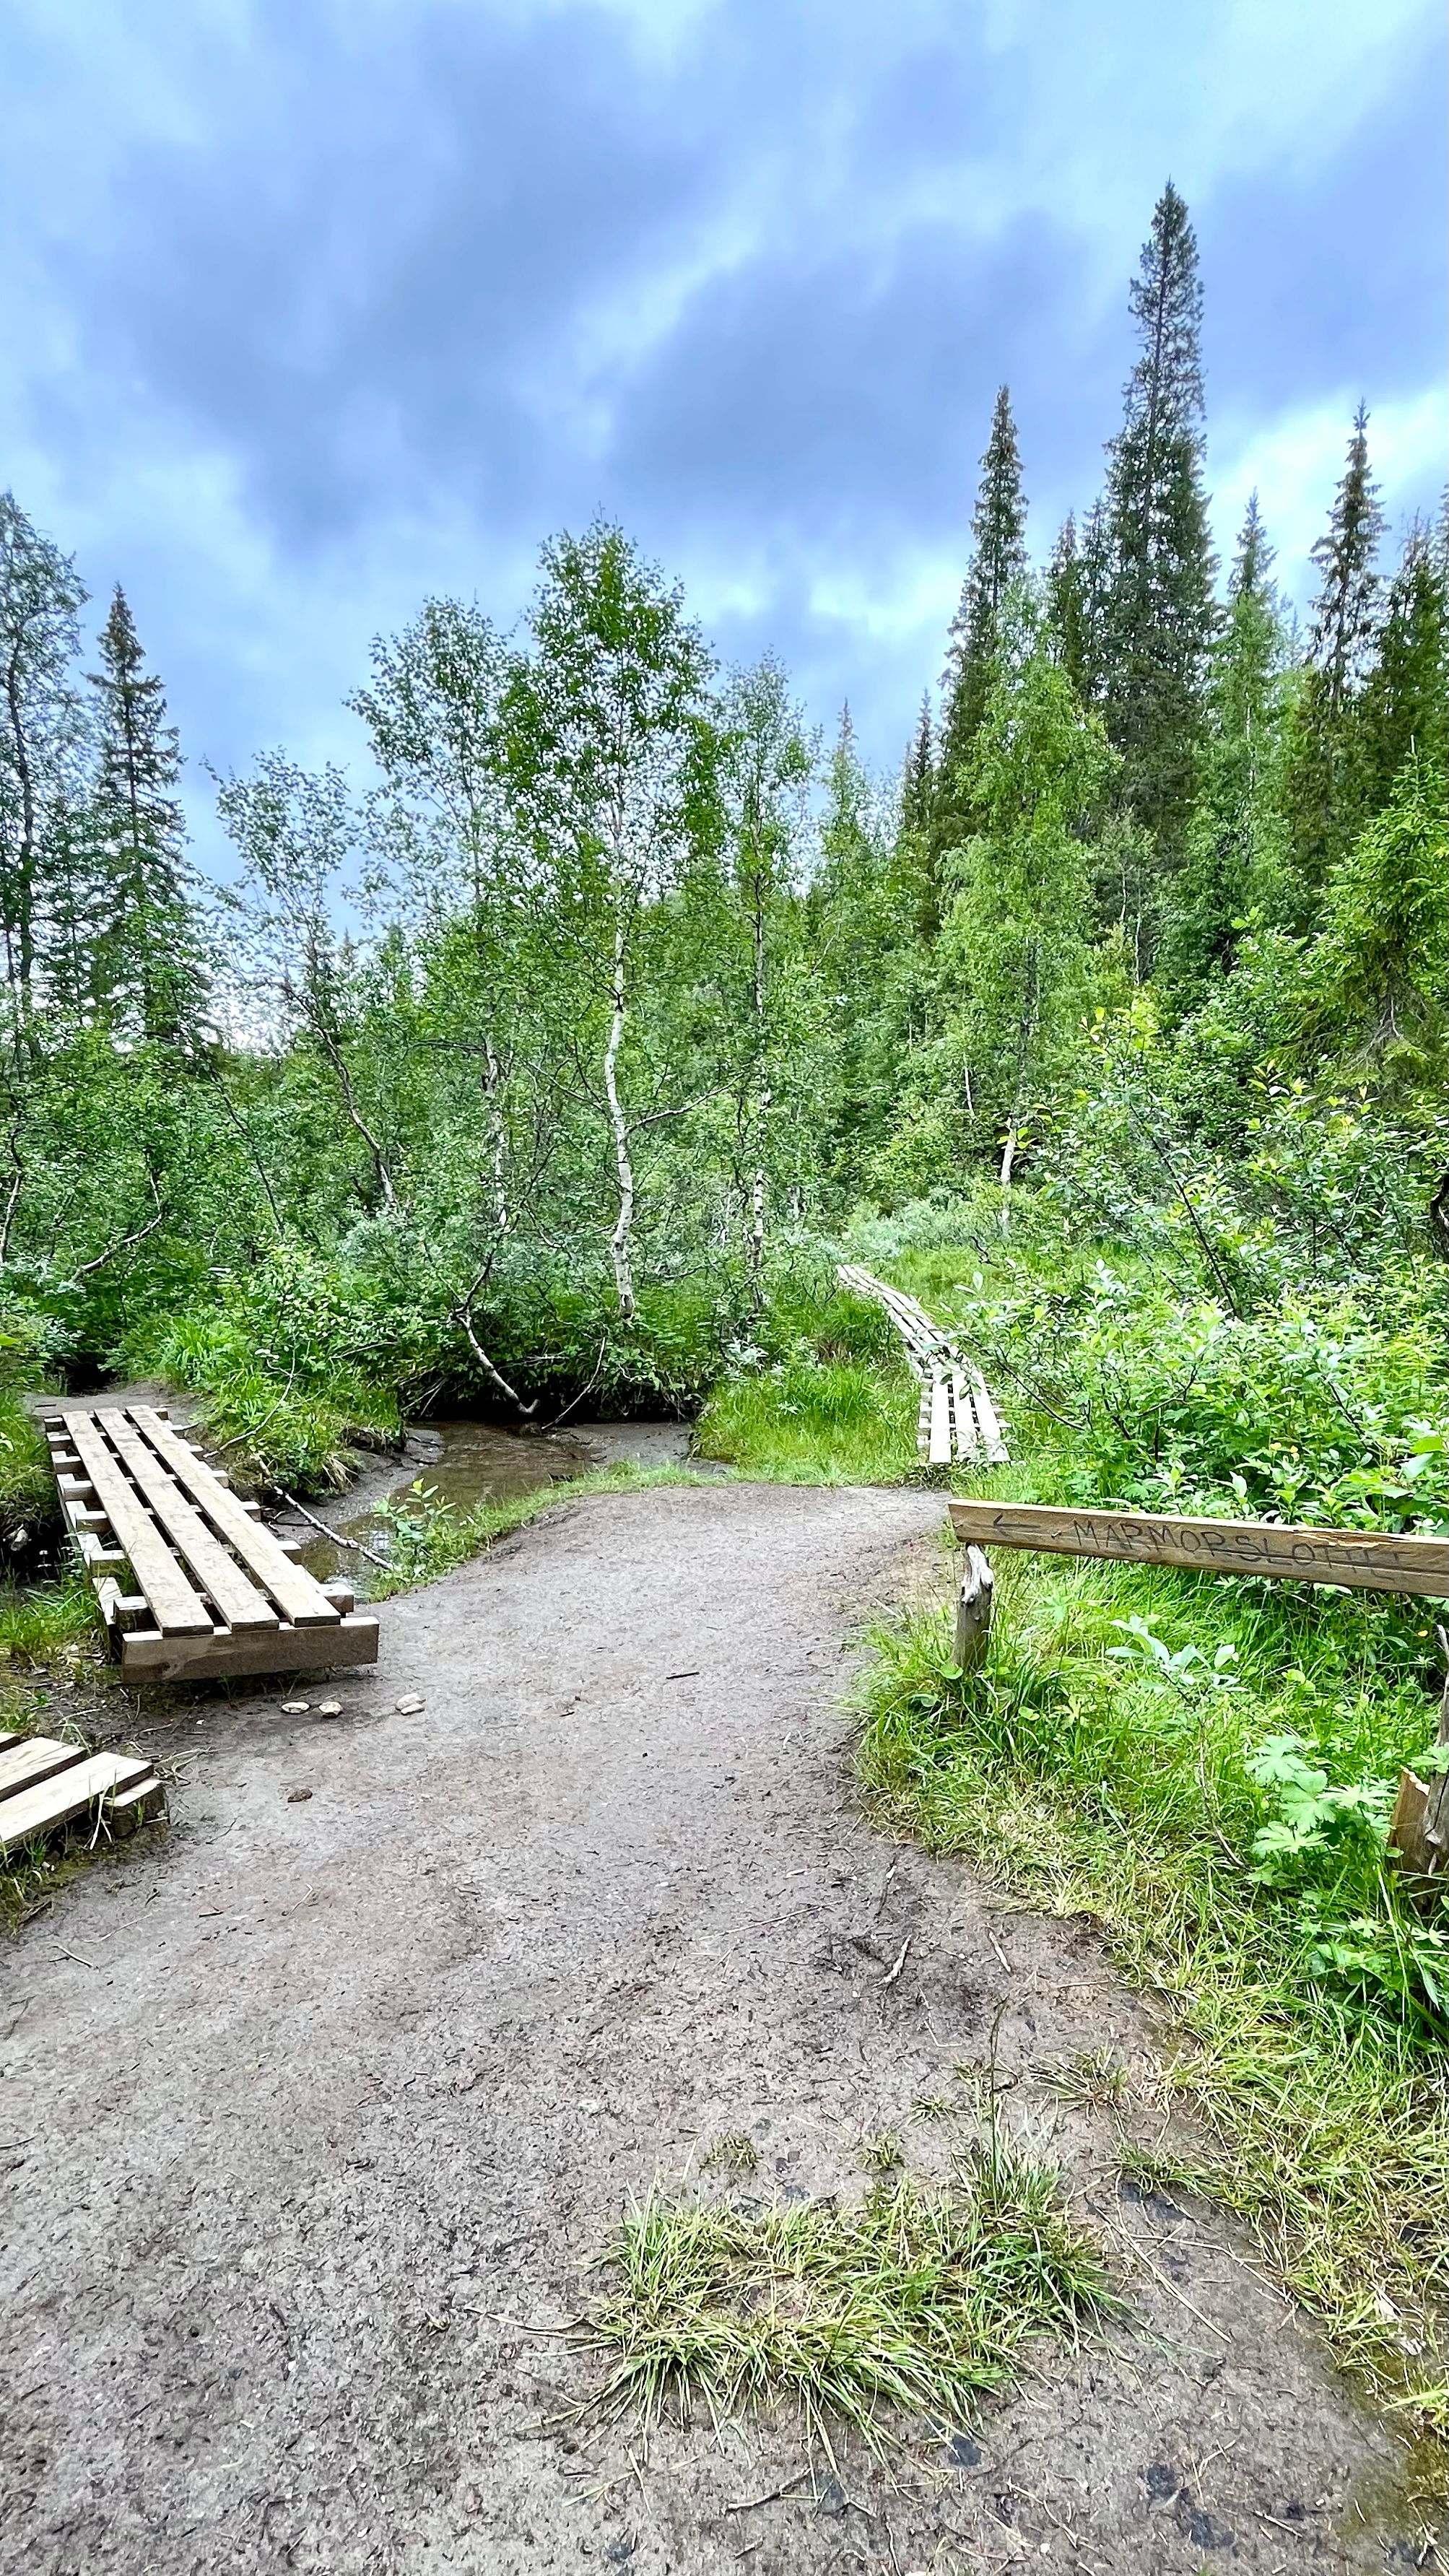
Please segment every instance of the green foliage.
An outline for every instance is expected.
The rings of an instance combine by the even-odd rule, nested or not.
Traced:
[[[1206,2145],[1176,2179],[1222,2198],[1254,2233],[1267,2259],[1328,2323],[1342,2357],[1431,2422],[1442,2405],[1444,2252],[1437,2214],[1449,2189],[1449,2129],[1441,2080],[1448,2029],[1444,1927],[1416,1913],[1383,1865],[1383,1816],[1399,1762],[1421,1757],[1435,1713],[1409,1669],[1417,1640],[1406,1614],[1386,1604],[1221,1583],[1133,1567],[1059,1566],[997,1558],[997,1607],[986,1665],[964,1678],[952,1668],[944,1613],[880,1635],[860,1760],[868,1787],[896,1822],[1007,1877],[1036,1901],[1099,1918],[1129,1972],[1158,1992],[1181,2037],[1162,2083],[1194,2116]]]

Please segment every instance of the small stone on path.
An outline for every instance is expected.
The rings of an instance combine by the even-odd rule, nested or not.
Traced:
[[[290,1700],[281,1704],[281,1711],[285,1714],[298,1714],[307,1713],[310,1708],[310,1703],[304,1700]]]
[[[421,1712],[425,1705],[424,1699],[418,1694],[407,1694],[395,1703],[396,1713],[409,1715]]]
[[[326,1718],[333,1718],[342,1715],[342,1702],[332,1699],[318,1703],[316,1713],[320,1716]]]
[[[310,1788],[295,1788],[287,1793],[287,1803],[300,1803],[310,1800],[314,1794]]]

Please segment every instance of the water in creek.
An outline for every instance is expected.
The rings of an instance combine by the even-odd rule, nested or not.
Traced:
[[[683,1462],[689,1453],[689,1425],[662,1421],[586,1422],[555,1432],[524,1435],[474,1420],[433,1420],[410,1426],[402,1454],[368,1467],[348,1494],[314,1509],[342,1535],[385,1552],[385,1525],[377,1518],[382,1505],[403,1502],[419,1480],[435,1504],[448,1504],[460,1517],[484,1502],[503,1500],[570,1479],[601,1465],[628,1459],[649,1466]],[[355,1549],[341,1549],[303,1522],[285,1519],[277,1525],[302,1542],[302,1561],[319,1580],[345,1573],[363,1596],[374,1569]]]

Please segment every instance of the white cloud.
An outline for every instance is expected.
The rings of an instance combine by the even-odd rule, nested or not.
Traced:
[[[1326,527],[1333,496],[1342,474],[1358,390],[1345,387],[1340,397],[1285,414],[1234,443],[1230,428],[1215,438],[1210,458],[1216,542],[1227,560],[1250,494],[1256,488],[1270,540],[1278,551],[1277,573],[1286,591],[1302,605],[1311,594],[1314,581],[1308,551]],[[1444,477],[1449,448],[1449,391],[1438,385],[1411,397],[1386,402],[1370,411],[1368,433],[1371,464],[1392,529],[1430,501]]]

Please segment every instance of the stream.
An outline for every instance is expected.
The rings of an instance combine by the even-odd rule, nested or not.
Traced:
[[[369,1463],[345,1495],[310,1506],[344,1537],[385,1552],[386,1525],[378,1516],[385,1505],[405,1502],[414,1483],[422,1482],[432,1503],[449,1505],[461,1517],[482,1503],[509,1499],[622,1460],[650,1466],[683,1463],[690,1453],[690,1425],[677,1421],[587,1421],[542,1434],[519,1433],[473,1419],[432,1419],[409,1426],[401,1452]],[[342,1549],[284,1510],[276,1520],[277,1531],[301,1544],[301,1562],[321,1581],[345,1573],[364,1598],[375,1570],[355,1548]]]

